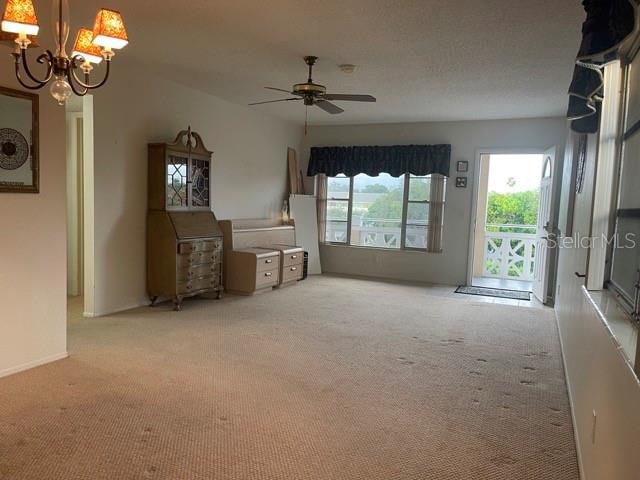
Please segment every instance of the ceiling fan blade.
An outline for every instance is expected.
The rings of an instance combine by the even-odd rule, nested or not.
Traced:
[[[376,98],[370,95],[361,95],[339,94],[325,94],[323,97],[324,99],[338,101],[346,101],[367,102],[376,102]]]
[[[345,111],[341,108],[325,100],[319,99],[320,100],[316,100],[314,104],[325,111],[331,114],[339,114],[344,112]]]
[[[300,98],[295,97],[297,98],[289,98],[276,100],[259,102],[249,104],[249,106],[265,104],[272,103],[282,102],[296,100],[303,100]]]
[[[273,87],[264,87],[265,89],[277,91],[286,93],[291,94],[293,93],[287,90],[277,88]]]

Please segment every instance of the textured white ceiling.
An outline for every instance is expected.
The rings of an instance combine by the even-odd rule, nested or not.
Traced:
[[[347,112],[333,117],[313,107],[310,112],[312,124],[369,123],[508,118],[563,115],[584,13],[578,0],[187,0],[89,0],[82,2],[71,0],[73,27],[90,22],[95,10],[102,5],[123,11],[132,42],[115,60],[115,69],[119,63],[139,62],[152,72],[240,104],[280,98],[279,94],[261,89],[265,85],[288,89],[294,83],[306,81],[306,69],[301,57],[308,53],[320,57],[313,79],[335,93],[365,93],[377,96],[378,104],[339,103]],[[304,106],[293,102],[251,108],[297,122],[304,122]],[[353,75],[342,73],[337,65],[350,62],[359,66]],[[41,19],[48,21],[49,1],[38,1]]]

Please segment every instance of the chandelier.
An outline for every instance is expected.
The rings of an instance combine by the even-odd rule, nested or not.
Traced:
[[[120,49],[127,45],[128,37],[121,14],[115,10],[101,9],[97,14],[93,29],[82,28],[78,31],[71,57],[67,55],[66,48],[69,35],[69,13],[68,0],[53,0],[53,16],[56,47],[55,53],[48,49],[36,58],[36,63],[47,66],[43,76],[39,78],[32,73],[27,57],[27,50],[36,38],[39,30],[38,20],[32,0],[7,0],[0,30],[15,35],[16,50],[12,55],[15,61],[15,71],[18,82],[28,90],[39,90],[52,81],[50,89],[52,96],[63,106],[72,94],[83,96],[92,90],[102,86],[108,81],[111,61],[115,54],[114,50]],[[94,64],[100,64],[104,60],[106,64],[104,77],[100,82],[91,84],[90,75]]]

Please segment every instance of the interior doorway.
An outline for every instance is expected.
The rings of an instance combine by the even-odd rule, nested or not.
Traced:
[[[545,301],[547,269],[547,240],[544,229],[549,227],[553,173],[553,151],[519,153],[501,152],[480,154],[477,162],[472,245],[467,283],[474,286],[532,292],[541,301]]]
[[[94,300],[93,295],[93,126],[93,104],[91,96],[81,97],[73,96],[65,105],[66,123],[66,164],[67,198],[66,204],[67,214],[67,276],[68,322],[87,316],[92,316]]]

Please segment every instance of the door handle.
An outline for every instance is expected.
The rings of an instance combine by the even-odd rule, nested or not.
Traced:
[[[576,277],[581,278],[586,278],[587,275],[585,274],[581,274],[578,272],[576,272],[574,273]]]

